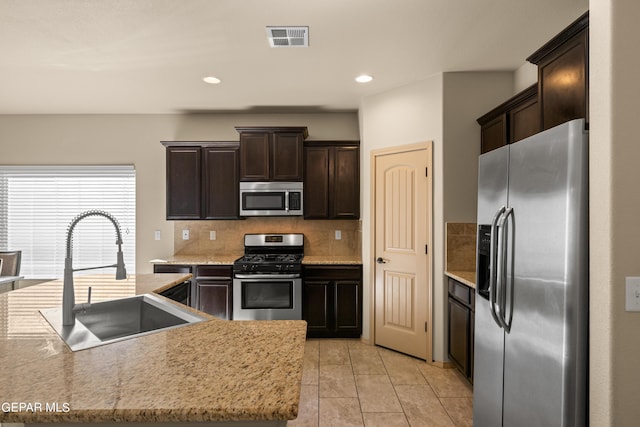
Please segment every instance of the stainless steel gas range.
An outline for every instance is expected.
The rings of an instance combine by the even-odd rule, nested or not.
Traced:
[[[302,282],[301,275],[304,250],[304,234],[245,234],[244,239],[245,255],[234,262],[233,269],[233,320],[300,320],[302,316]]]

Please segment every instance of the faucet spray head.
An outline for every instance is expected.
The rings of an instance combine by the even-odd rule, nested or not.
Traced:
[[[121,280],[126,279],[127,275],[125,266],[123,258],[123,252],[119,248],[117,255],[116,271],[115,275],[115,279],[117,280]]]

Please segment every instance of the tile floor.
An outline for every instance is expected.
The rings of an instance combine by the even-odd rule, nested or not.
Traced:
[[[408,426],[417,427],[444,426],[472,426],[472,387],[455,369],[443,369],[427,364],[423,361],[379,347],[370,346],[358,340],[308,340],[306,346],[299,413],[297,419],[288,423],[288,427],[319,427],[332,426],[347,427],[351,426],[382,427]]]

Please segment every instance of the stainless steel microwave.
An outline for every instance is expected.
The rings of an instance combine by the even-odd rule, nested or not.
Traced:
[[[240,216],[299,216],[303,215],[303,182],[240,182]]]

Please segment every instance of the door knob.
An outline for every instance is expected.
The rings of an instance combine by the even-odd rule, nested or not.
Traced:
[[[376,260],[377,263],[379,264],[383,264],[387,263],[387,260],[381,257],[378,257]]]

